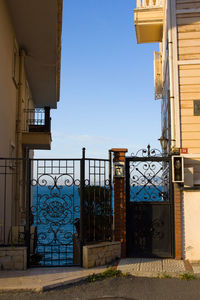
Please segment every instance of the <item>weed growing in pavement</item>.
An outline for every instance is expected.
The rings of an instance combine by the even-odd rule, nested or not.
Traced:
[[[185,274],[181,274],[179,277],[180,279],[187,280],[192,280],[197,279],[195,275],[190,273],[183,273]]]
[[[108,278],[119,277],[127,277],[131,275],[128,273],[123,273],[120,271],[112,268],[108,268],[106,271],[102,272],[102,273],[89,275],[87,279],[85,279],[89,282],[93,282],[101,280]]]
[[[131,277],[131,274],[128,272],[124,272],[126,273],[121,273],[121,277]]]
[[[162,274],[161,278],[166,279],[171,279],[172,277],[168,274]]]

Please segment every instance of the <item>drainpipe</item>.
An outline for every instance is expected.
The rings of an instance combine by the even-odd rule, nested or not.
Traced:
[[[175,148],[175,118],[174,99],[175,99],[174,94],[174,78],[173,59],[173,48],[172,29],[172,9],[171,0],[169,0],[168,3],[169,22],[168,37],[168,41],[169,59],[169,70],[170,88],[170,109],[171,125],[170,123],[171,129],[171,150]]]
[[[22,156],[22,121],[23,117],[22,113],[23,95],[23,88],[24,72],[24,68],[25,52],[22,48],[20,51],[19,62],[19,81],[18,98],[17,117],[17,150],[17,158],[21,158]]]
[[[16,157],[17,159],[22,158],[22,128],[23,112],[22,108],[23,102],[23,95],[24,75],[24,68],[25,54],[26,56],[24,49],[20,49],[19,58],[19,81],[17,109],[17,113],[16,134]],[[22,162],[18,161],[16,163],[16,186],[15,217],[15,224],[19,226],[20,218],[20,214],[21,204],[20,197],[21,191],[20,184],[20,180],[22,173]]]

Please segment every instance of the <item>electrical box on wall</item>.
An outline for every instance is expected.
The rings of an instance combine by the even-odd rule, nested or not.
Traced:
[[[184,169],[184,187],[193,187],[194,185],[194,168],[192,167],[188,167]]]
[[[181,156],[172,156],[172,182],[183,183],[184,181],[184,158]]]

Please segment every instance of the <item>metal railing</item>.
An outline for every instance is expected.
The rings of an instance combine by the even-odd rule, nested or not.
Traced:
[[[137,8],[150,8],[163,7],[164,1],[165,0],[137,0]]]
[[[17,204],[19,198],[23,199],[25,198],[26,188],[25,176],[22,175],[26,168],[26,159],[6,158],[0,158],[0,246],[16,246],[25,245],[25,226],[15,226],[15,220],[16,212],[19,208]],[[17,169],[21,171],[19,173]]]
[[[39,131],[50,132],[51,130],[51,126],[50,109],[49,107],[45,107],[45,108],[25,109],[24,110],[24,122],[23,131],[28,132],[41,132]]]

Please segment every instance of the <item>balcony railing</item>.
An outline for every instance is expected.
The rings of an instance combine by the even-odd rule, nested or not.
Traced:
[[[26,132],[50,132],[51,130],[51,126],[50,109],[49,107],[45,107],[45,108],[25,109],[24,112],[24,126],[23,131]]]
[[[152,8],[163,7],[163,4],[164,0],[137,0],[137,9],[142,8]]]

